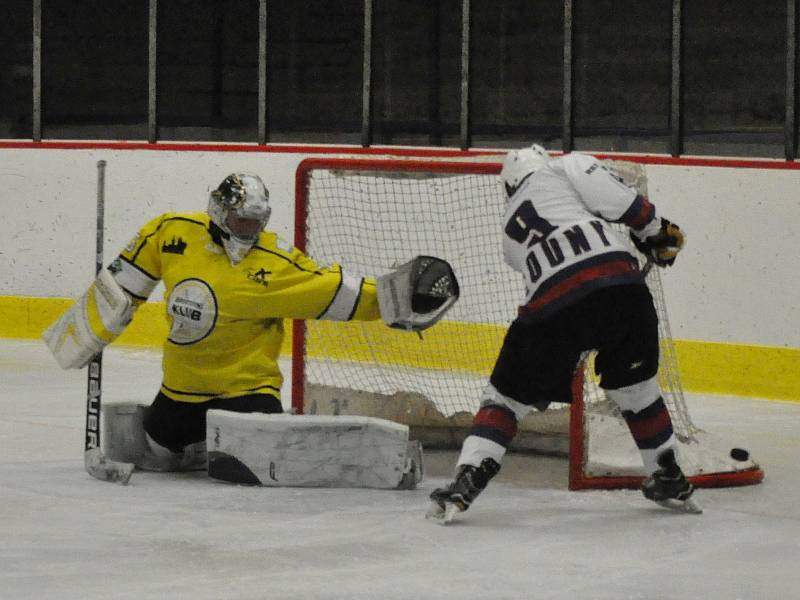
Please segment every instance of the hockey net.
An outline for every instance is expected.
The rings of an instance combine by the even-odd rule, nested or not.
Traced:
[[[461,298],[441,322],[419,336],[371,322],[296,321],[293,326],[292,403],[297,413],[365,415],[379,417],[409,425],[411,436],[430,448],[459,448],[470,426],[508,325],[514,318],[523,293],[521,278],[503,262],[500,234],[505,201],[497,162],[390,159],[318,159],[303,160],[296,173],[295,245],[321,264],[339,263],[351,274],[376,277],[419,254],[435,255],[450,261],[459,279]],[[639,453],[618,410],[606,399],[593,374],[593,357],[589,352],[576,368],[571,405],[552,404],[545,412],[534,411],[521,422],[510,450],[569,456],[570,489],[638,487],[643,475]],[[687,475],[699,486],[746,485],[760,481],[764,474],[752,460],[736,461],[729,456],[730,448],[693,424],[684,399],[658,269],[651,269],[646,277],[659,313],[661,350],[659,381],[680,445],[681,462]],[[626,182],[646,194],[645,166],[630,162],[606,161]]]

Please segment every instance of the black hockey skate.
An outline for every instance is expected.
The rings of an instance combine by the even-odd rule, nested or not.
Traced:
[[[643,495],[648,499],[668,508],[696,514],[701,514],[702,510],[692,497],[695,488],[684,475],[676,461],[674,453],[671,449],[661,454],[658,459],[658,464],[661,468],[654,472],[652,476],[645,479],[642,484]]]
[[[471,465],[460,465],[458,469],[455,480],[446,487],[434,490],[430,495],[431,505],[425,518],[434,519],[442,523],[449,523],[457,513],[466,511],[474,500],[486,487],[488,483],[500,470],[500,464],[490,458],[484,458],[479,467]]]

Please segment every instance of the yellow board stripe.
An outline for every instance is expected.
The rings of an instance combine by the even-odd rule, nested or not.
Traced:
[[[421,337],[413,333],[389,328],[379,321],[359,322],[309,321],[307,348],[310,357],[326,357],[331,359],[361,362],[378,362],[418,368],[469,372],[488,376],[503,340],[505,328],[494,325],[443,321],[423,333]],[[455,339],[462,352],[454,355],[453,350]],[[371,345],[366,342],[366,335],[371,341]]]
[[[0,338],[39,338],[44,330],[62,314],[75,301],[70,299],[54,298],[0,296]],[[147,303],[140,307],[132,323],[115,342],[120,345],[153,347],[160,347],[167,334],[167,327],[163,303]]]
[[[488,375],[505,331],[501,326],[443,321],[423,334],[422,341],[416,335],[387,328],[377,321],[365,324],[321,321],[310,324],[311,339],[309,345],[312,356],[324,355],[333,359],[368,362],[377,359],[390,363],[422,368],[457,370],[484,375]],[[800,349],[689,340],[674,340],[681,376],[685,391],[800,401]],[[37,338],[74,301],[60,298],[0,296],[0,338]],[[114,344],[144,347],[160,347],[168,332],[163,303],[146,303],[140,307],[132,323]],[[379,340],[371,350],[366,346],[362,326]],[[471,348],[468,352],[452,355],[453,340],[458,340],[459,347]],[[286,337],[282,350],[283,355],[290,355],[290,336]],[[318,332],[322,339],[334,339],[333,343],[315,342]],[[330,331],[331,338],[321,335]]]
[[[788,400],[800,402],[800,349],[703,341],[676,340],[675,345],[683,388],[689,391],[730,394],[753,397]]]

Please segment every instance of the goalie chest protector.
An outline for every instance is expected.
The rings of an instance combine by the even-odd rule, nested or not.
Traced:
[[[208,473],[210,477],[235,483],[279,487],[356,487],[394,489],[400,485],[406,466],[409,430],[407,426],[373,417],[293,415],[280,414],[242,413],[220,410],[208,410],[207,418]]]

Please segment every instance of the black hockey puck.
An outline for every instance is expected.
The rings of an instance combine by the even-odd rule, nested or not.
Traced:
[[[749,453],[747,450],[740,448],[734,448],[730,450],[730,455],[734,460],[741,461],[747,461],[749,458]]]

